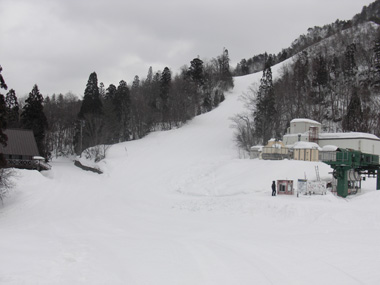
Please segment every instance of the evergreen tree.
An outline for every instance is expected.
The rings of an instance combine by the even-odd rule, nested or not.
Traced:
[[[325,116],[326,109],[324,108],[327,102],[326,101],[328,83],[329,79],[329,75],[327,63],[326,59],[321,53],[315,58],[313,59],[312,64],[313,73],[312,74],[312,87],[313,87],[311,95],[312,103],[314,104],[312,118],[318,121],[322,122]]]
[[[169,99],[169,94],[171,86],[171,81],[172,81],[171,77],[171,73],[168,67],[165,67],[164,70],[161,75],[160,82],[160,97],[162,101],[162,106],[161,110],[163,127],[166,128],[171,128],[171,124],[170,120],[171,120],[170,116]]]
[[[151,83],[153,79],[153,73],[152,66],[150,66],[148,72],[146,81],[147,83]]]
[[[140,87],[140,80],[138,75],[137,74],[134,78],[131,89],[135,91],[136,90]]]
[[[28,97],[25,102],[26,103],[21,114],[21,124],[23,128],[33,130],[34,135],[38,148],[40,155],[48,158],[48,153],[46,148],[44,144],[45,132],[48,127],[47,119],[44,113],[44,109],[43,104],[44,100],[42,95],[40,93],[37,85],[34,86]]]
[[[149,85],[150,103],[150,105],[157,116],[157,122],[161,121],[158,117],[160,116],[160,112],[162,108],[161,89],[161,81],[160,83],[161,77],[161,72],[159,71],[154,74],[152,81]]]
[[[221,86],[223,90],[227,90],[234,87],[233,81],[232,74],[230,70],[230,66],[229,64],[230,60],[228,51],[225,47],[221,56],[219,56],[217,60],[219,64],[219,75]]]
[[[204,85],[205,78],[203,65],[203,61],[198,58],[194,58],[190,63],[190,66],[188,72],[188,73],[190,77],[197,86],[200,87]]]
[[[99,95],[101,99],[104,99],[106,94],[106,90],[105,89],[104,84],[105,83],[101,82],[99,84]]]
[[[348,132],[346,131],[360,132],[364,131],[363,128],[363,114],[361,100],[357,92],[357,90],[356,89],[352,95],[350,102],[348,106],[347,113],[344,117],[342,124],[343,131]]]
[[[115,94],[115,97],[113,101],[116,117],[120,123],[119,140],[124,141],[128,141],[130,136],[131,130],[130,132],[131,109],[131,102],[130,91],[127,84],[124,80],[121,80]]]
[[[116,96],[117,89],[115,85],[111,84],[110,84],[105,93],[105,99],[103,102],[103,109],[105,128],[104,128],[106,133],[105,138],[105,143],[109,144],[118,143],[119,141],[119,136],[120,122],[116,117],[115,111],[114,100]]]
[[[1,93],[0,96],[0,143],[3,147],[7,146],[7,142],[8,138],[6,134],[3,132],[7,126],[6,117],[6,107],[4,97]],[[1,152],[0,155],[0,169],[6,166],[6,161]],[[0,181],[2,178],[1,173],[0,175]],[[1,77],[1,73],[0,75]]]
[[[20,126],[19,119],[19,106],[15,91],[12,88],[7,94],[5,99],[7,115],[7,122],[8,128],[17,128]]]
[[[100,95],[98,84],[97,74],[94,72],[90,74],[84,93],[84,95],[79,113],[78,114],[78,119],[76,128],[77,130],[75,142],[76,142],[76,150],[80,153],[86,148],[100,144],[105,140],[103,136],[102,132],[104,125],[103,116],[103,107]]]
[[[265,68],[261,79],[259,89],[257,93],[256,104],[256,109],[254,115],[255,133],[258,139],[265,145],[275,134],[276,126],[276,117],[275,100],[271,68],[268,63],[266,70]]]
[[[83,100],[80,111],[78,115],[79,119],[83,119],[86,114],[100,115],[102,112],[102,103],[100,99],[100,94],[98,84],[97,74],[94,72],[90,74],[86,87],[84,94]]]
[[[242,59],[240,63],[240,66],[242,75],[245,75],[249,73],[249,67],[247,63],[246,59]]]
[[[358,70],[355,58],[356,49],[356,45],[354,42],[346,47],[346,50],[344,56],[344,73],[345,77],[350,79],[350,81],[352,81],[356,74]]]
[[[290,113],[292,118],[299,118],[306,117],[306,118],[310,116],[308,109],[310,97],[309,94],[310,84],[310,80],[308,75],[309,73],[309,63],[308,52],[304,51],[297,56],[294,64],[293,71],[293,77],[291,85],[294,89],[295,96],[293,104],[291,104],[291,107],[294,108],[294,112]]]
[[[168,67],[165,67],[164,70],[161,75],[160,82],[160,96],[163,101],[164,105],[166,104],[169,97],[169,93],[171,84],[171,72]]]
[[[375,42],[374,49],[373,47],[374,53],[374,66],[376,71],[376,75],[377,75],[375,80],[374,85],[379,85],[380,83],[380,37],[378,37]]]
[[[1,144],[5,147],[7,144],[7,140],[8,140],[7,136],[3,132],[6,128],[7,127],[6,116],[6,107],[4,95],[0,93],[0,144]],[[4,89],[7,90],[7,86],[3,77],[1,73],[2,72],[2,68],[0,65],[0,89]],[[6,162],[4,158],[2,153],[0,153],[0,168],[5,166]]]
[[[107,100],[114,100],[117,89],[115,85],[114,84],[110,84],[108,88],[106,89],[105,98]]]

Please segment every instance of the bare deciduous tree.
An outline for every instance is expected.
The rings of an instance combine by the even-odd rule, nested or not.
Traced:
[[[0,201],[3,203],[4,198],[9,194],[9,192],[12,188],[14,186],[12,181],[11,178],[14,174],[12,169],[6,168],[1,168],[0,171]]]

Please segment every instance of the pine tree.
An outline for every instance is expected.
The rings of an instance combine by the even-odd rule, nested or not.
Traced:
[[[147,83],[151,83],[153,79],[153,73],[152,66],[150,66],[148,72],[146,81]]]
[[[356,45],[354,42],[346,47],[346,50],[344,56],[344,74],[347,79],[348,77],[351,82],[354,78],[358,70],[358,69],[355,58],[356,49]]]
[[[377,75],[375,80],[374,85],[379,85],[380,83],[380,37],[378,37],[375,42],[374,49],[373,47],[374,53],[374,66],[376,71],[376,75]]]
[[[314,104],[314,108],[312,118],[320,122],[322,122],[325,116],[326,111],[325,107],[327,103],[326,100],[328,88],[329,75],[327,63],[326,59],[321,53],[315,58],[313,59],[312,66],[313,71],[312,76],[312,83],[313,91],[311,94],[312,98],[312,103]]]
[[[165,106],[165,102],[166,104],[169,97],[169,92],[171,84],[171,73],[168,67],[165,67],[164,70],[161,75],[160,82],[160,96],[164,103]]]
[[[12,88],[7,94],[5,99],[7,116],[7,122],[8,128],[17,128],[20,126],[19,117],[19,106],[15,91]]]
[[[133,80],[131,89],[135,91],[136,90],[140,87],[140,80],[138,75],[135,75],[134,80]]]
[[[242,59],[240,63],[240,66],[242,75],[245,75],[249,73],[249,67],[247,63],[246,59]]]
[[[271,66],[269,66],[270,60],[263,72],[263,75],[261,79],[259,89],[257,93],[256,104],[256,109],[254,115],[255,133],[258,139],[265,145],[276,133],[276,120],[275,97],[273,85]]]
[[[78,115],[79,119],[83,119],[86,114],[100,115],[102,112],[102,104],[100,98],[100,94],[98,84],[97,74],[94,72],[90,74],[86,87],[83,100],[80,111]]]
[[[230,70],[230,66],[229,64],[230,60],[228,50],[224,47],[222,55],[218,57],[219,69],[219,77],[221,82],[221,86],[223,90],[227,90],[234,87],[233,81],[232,74]]]
[[[104,129],[106,133],[105,136],[105,143],[108,144],[118,143],[119,141],[119,128],[120,122],[116,117],[114,103],[113,99],[114,100],[116,95],[117,89],[115,85],[111,84],[110,84],[105,93],[105,99],[103,102],[103,107],[104,121],[105,127]]]
[[[8,140],[7,136],[3,132],[6,128],[7,127],[6,116],[6,107],[4,95],[0,93],[0,144],[1,144],[5,147],[7,144],[7,140]],[[3,77],[1,73],[2,72],[2,68],[0,65],[0,89],[4,89],[7,90],[7,86]],[[6,162],[1,152],[0,154],[0,168],[5,166]]]
[[[112,100],[116,97],[115,96],[117,89],[115,85],[114,84],[110,84],[108,88],[106,90],[105,99],[108,100]]]
[[[190,63],[190,67],[189,68],[188,73],[190,77],[197,86],[200,87],[204,85],[205,78],[203,65],[203,61],[198,58],[194,58]]]
[[[293,67],[293,79],[290,86],[294,86],[294,92],[295,97],[294,104],[291,104],[294,109],[294,113],[291,114],[293,118],[299,118],[306,117],[306,118],[310,116],[308,110],[309,102],[310,98],[309,94],[310,84],[310,80],[308,75],[309,73],[309,57],[307,52],[303,51],[297,55],[296,60]]]
[[[101,99],[104,99],[106,94],[106,90],[105,89],[104,84],[105,83],[101,82],[99,84],[99,95]]]
[[[161,111],[162,117],[162,123],[164,128],[168,128],[169,129],[171,128],[171,124],[170,120],[171,120],[170,116],[169,99],[169,94],[171,86],[171,81],[172,81],[171,77],[171,73],[168,67],[165,67],[164,70],[161,75],[160,82],[160,97],[162,101],[162,107]]]
[[[342,125],[343,131],[347,132],[348,131],[359,132],[364,131],[363,128],[363,120],[364,118],[362,108],[361,100],[356,90],[355,89],[352,95],[350,102],[348,106],[347,112],[343,119]]]
[[[48,127],[48,122],[43,110],[43,97],[40,93],[37,85],[34,86],[28,97],[25,102],[26,103],[21,114],[21,124],[23,128],[33,130],[34,135],[40,155],[48,158],[48,152],[44,144],[45,132]]]
[[[130,91],[127,84],[124,80],[121,80],[117,88],[113,102],[116,116],[120,123],[120,129],[119,133],[120,135],[119,140],[124,141],[130,140],[129,139],[131,131],[130,125],[131,115],[131,102]]]
[[[9,187],[9,183],[8,185],[10,174],[10,173],[3,169],[2,168],[6,167],[6,161],[2,153],[0,153],[0,200],[2,201],[4,196],[7,194]],[[6,127],[6,107],[4,95],[0,93],[0,143],[3,147],[7,146],[7,140],[8,140],[7,136],[3,132]],[[0,65],[0,90],[3,89],[7,90],[7,86],[3,77],[1,73],[2,72],[2,68]]]
[[[77,130],[75,142],[77,152],[81,153],[85,149],[89,147],[97,145],[102,143],[105,139],[102,134],[102,130],[104,126],[103,117],[102,119],[103,112],[103,108],[101,100],[100,95],[98,84],[97,74],[94,72],[90,74],[84,93],[84,95],[80,110],[78,114],[78,119],[76,128]]]

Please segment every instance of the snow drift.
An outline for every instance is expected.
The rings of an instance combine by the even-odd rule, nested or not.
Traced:
[[[315,178],[315,166],[318,165],[322,179],[329,179],[331,170],[326,164],[297,161],[267,161],[240,159],[233,138],[230,118],[243,109],[239,96],[253,83],[258,81],[261,74],[235,78],[235,88],[217,109],[197,117],[180,129],[153,133],[141,140],[114,145],[108,151],[106,158],[98,164],[104,174],[100,175],[76,168],[71,161],[61,159],[54,161],[52,171],[41,172],[17,170],[15,190],[0,209],[0,284],[244,284],[380,284],[380,244],[380,191],[375,191],[375,179],[367,179],[360,194],[343,199],[330,194],[310,196],[271,196],[271,180],[283,179]]]

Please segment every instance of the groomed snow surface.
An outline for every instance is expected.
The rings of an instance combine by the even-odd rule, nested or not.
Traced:
[[[196,118],[180,129],[153,133],[141,140],[114,145],[108,151],[106,159],[98,164],[105,174],[99,175],[76,168],[70,160],[60,159],[52,162],[52,170],[45,172],[18,170],[14,190],[0,208],[0,284],[161,284],[165,285],[226,284],[380,284],[380,191],[376,191],[376,179],[367,179],[360,194],[343,199],[330,194],[309,196],[271,196],[271,181],[279,179],[315,179],[315,165],[319,167],[321,179],[329,179],[331,169],[323,163],[292,161],[269,161],[241,159],[234,143],[230,117],[242,111],[243,104],[238,98],[254,82],[258,81],[261,74],[235,78],[235,89],[217,109]]]

